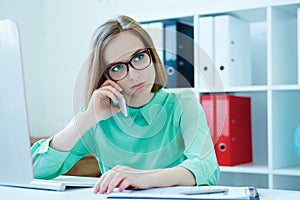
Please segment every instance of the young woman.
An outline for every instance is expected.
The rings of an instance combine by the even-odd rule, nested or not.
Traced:
[[[34,170],[36,178],[50,179],[65,173],[79,160],[86,155],[91,153],[95,155],[98,160],[102,175],[94,188],[95,193],[109,193],[118,187],[120,192],[129,187],[144,189],[154,187],[162,187],[180,185],[212,185],[217,183],[220,173],[211,139],[203,110],[193,92],[187,91],[177,94],[163,88],[166,83],[166,74],[150,37],[140,25],[132,19],[126,16],[120,16],[113,20],[109,21],[98,28],[92,37],[91,52],[87,62],[88,72],[88,79],[86,95],[86,105],[65,128],[51,138],[35,143],[32,148],[32,154],[34,165]],[[117,102],[117,97],[125,99],[128,111],[128,118],[123,115],[118,106],[114,106]]]

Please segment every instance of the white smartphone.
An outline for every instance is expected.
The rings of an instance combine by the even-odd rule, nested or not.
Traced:
[[[126,104],[125,99],[123,98],[116,97],[118,102],[118,106],[119,106],[121,111],[126,118],[128,115]]]

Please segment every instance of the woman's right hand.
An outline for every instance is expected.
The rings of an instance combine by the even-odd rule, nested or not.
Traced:
[[[67,152],[71,150],[84,133],[98,122],[104,120],[108,118],[121,110],[118,106],[112,106],[111,102],[117,103],[116,95],[121,98],[123,97],[121,93],[122,89],[118,84],[110,80],[106,80],[101,86],[101,87],[94,91],[92,95],[86,110],[83,112],[79,112],[68,125],[54,136],[50,144],[51,147],[59,151],[63,151]]]
[[[106,80],[101,86],[101,87],[94,91],[89,102],[86,112],[95,116],[97,122],[104,120],[110,117],[116,113],[120,112],[120,108],[117,106],[113,106],[112,107],[111,102],[116,103],[118,103],[116,96],[121,97],[119,98],[124,98],[122,94],[121,93],[122,89],[117,83],[110,80]]]

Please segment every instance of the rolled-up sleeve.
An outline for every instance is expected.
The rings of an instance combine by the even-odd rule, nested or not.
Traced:
[[[194,174],[196,181],[196,185],[214,185],[218,182],[220,173],[220,169],[218,165],[214,148],[206,120],[204,111],[196,97],[192,91],[187,91],[179,95],[180,102],[181,106],[181,111],[180,128],[184,138],[185,150],[184,154],[186,158],[179,166],[181,166],[189,170]]]
[[[40,140],[33,145],[31,149],[33,165],[34,175],[35,178],[47,179],[51,179],[63,174],[67,172],[82,158],[89,153],[85,146],[82,142],[82,140],[79,140],[76,145],[72,149],[72,150],[68,152],[64,152],[56,150],[50,147],[50,143],[53,137],[48,138]]]

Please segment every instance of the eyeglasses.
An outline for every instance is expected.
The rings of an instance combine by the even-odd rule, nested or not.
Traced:
[[[117,63],[110,65],[106,68],[105,73],[108,78],[112,80],[117,81],[124,79],[128,74],[129,70],[129,65],[136,70],[143,70],[147,68],[150,65],[151,61],[151,53],[150,49],[148,49],[138,52],[134,55],[132,57],[129,61],[130,62],[123,62]]]

